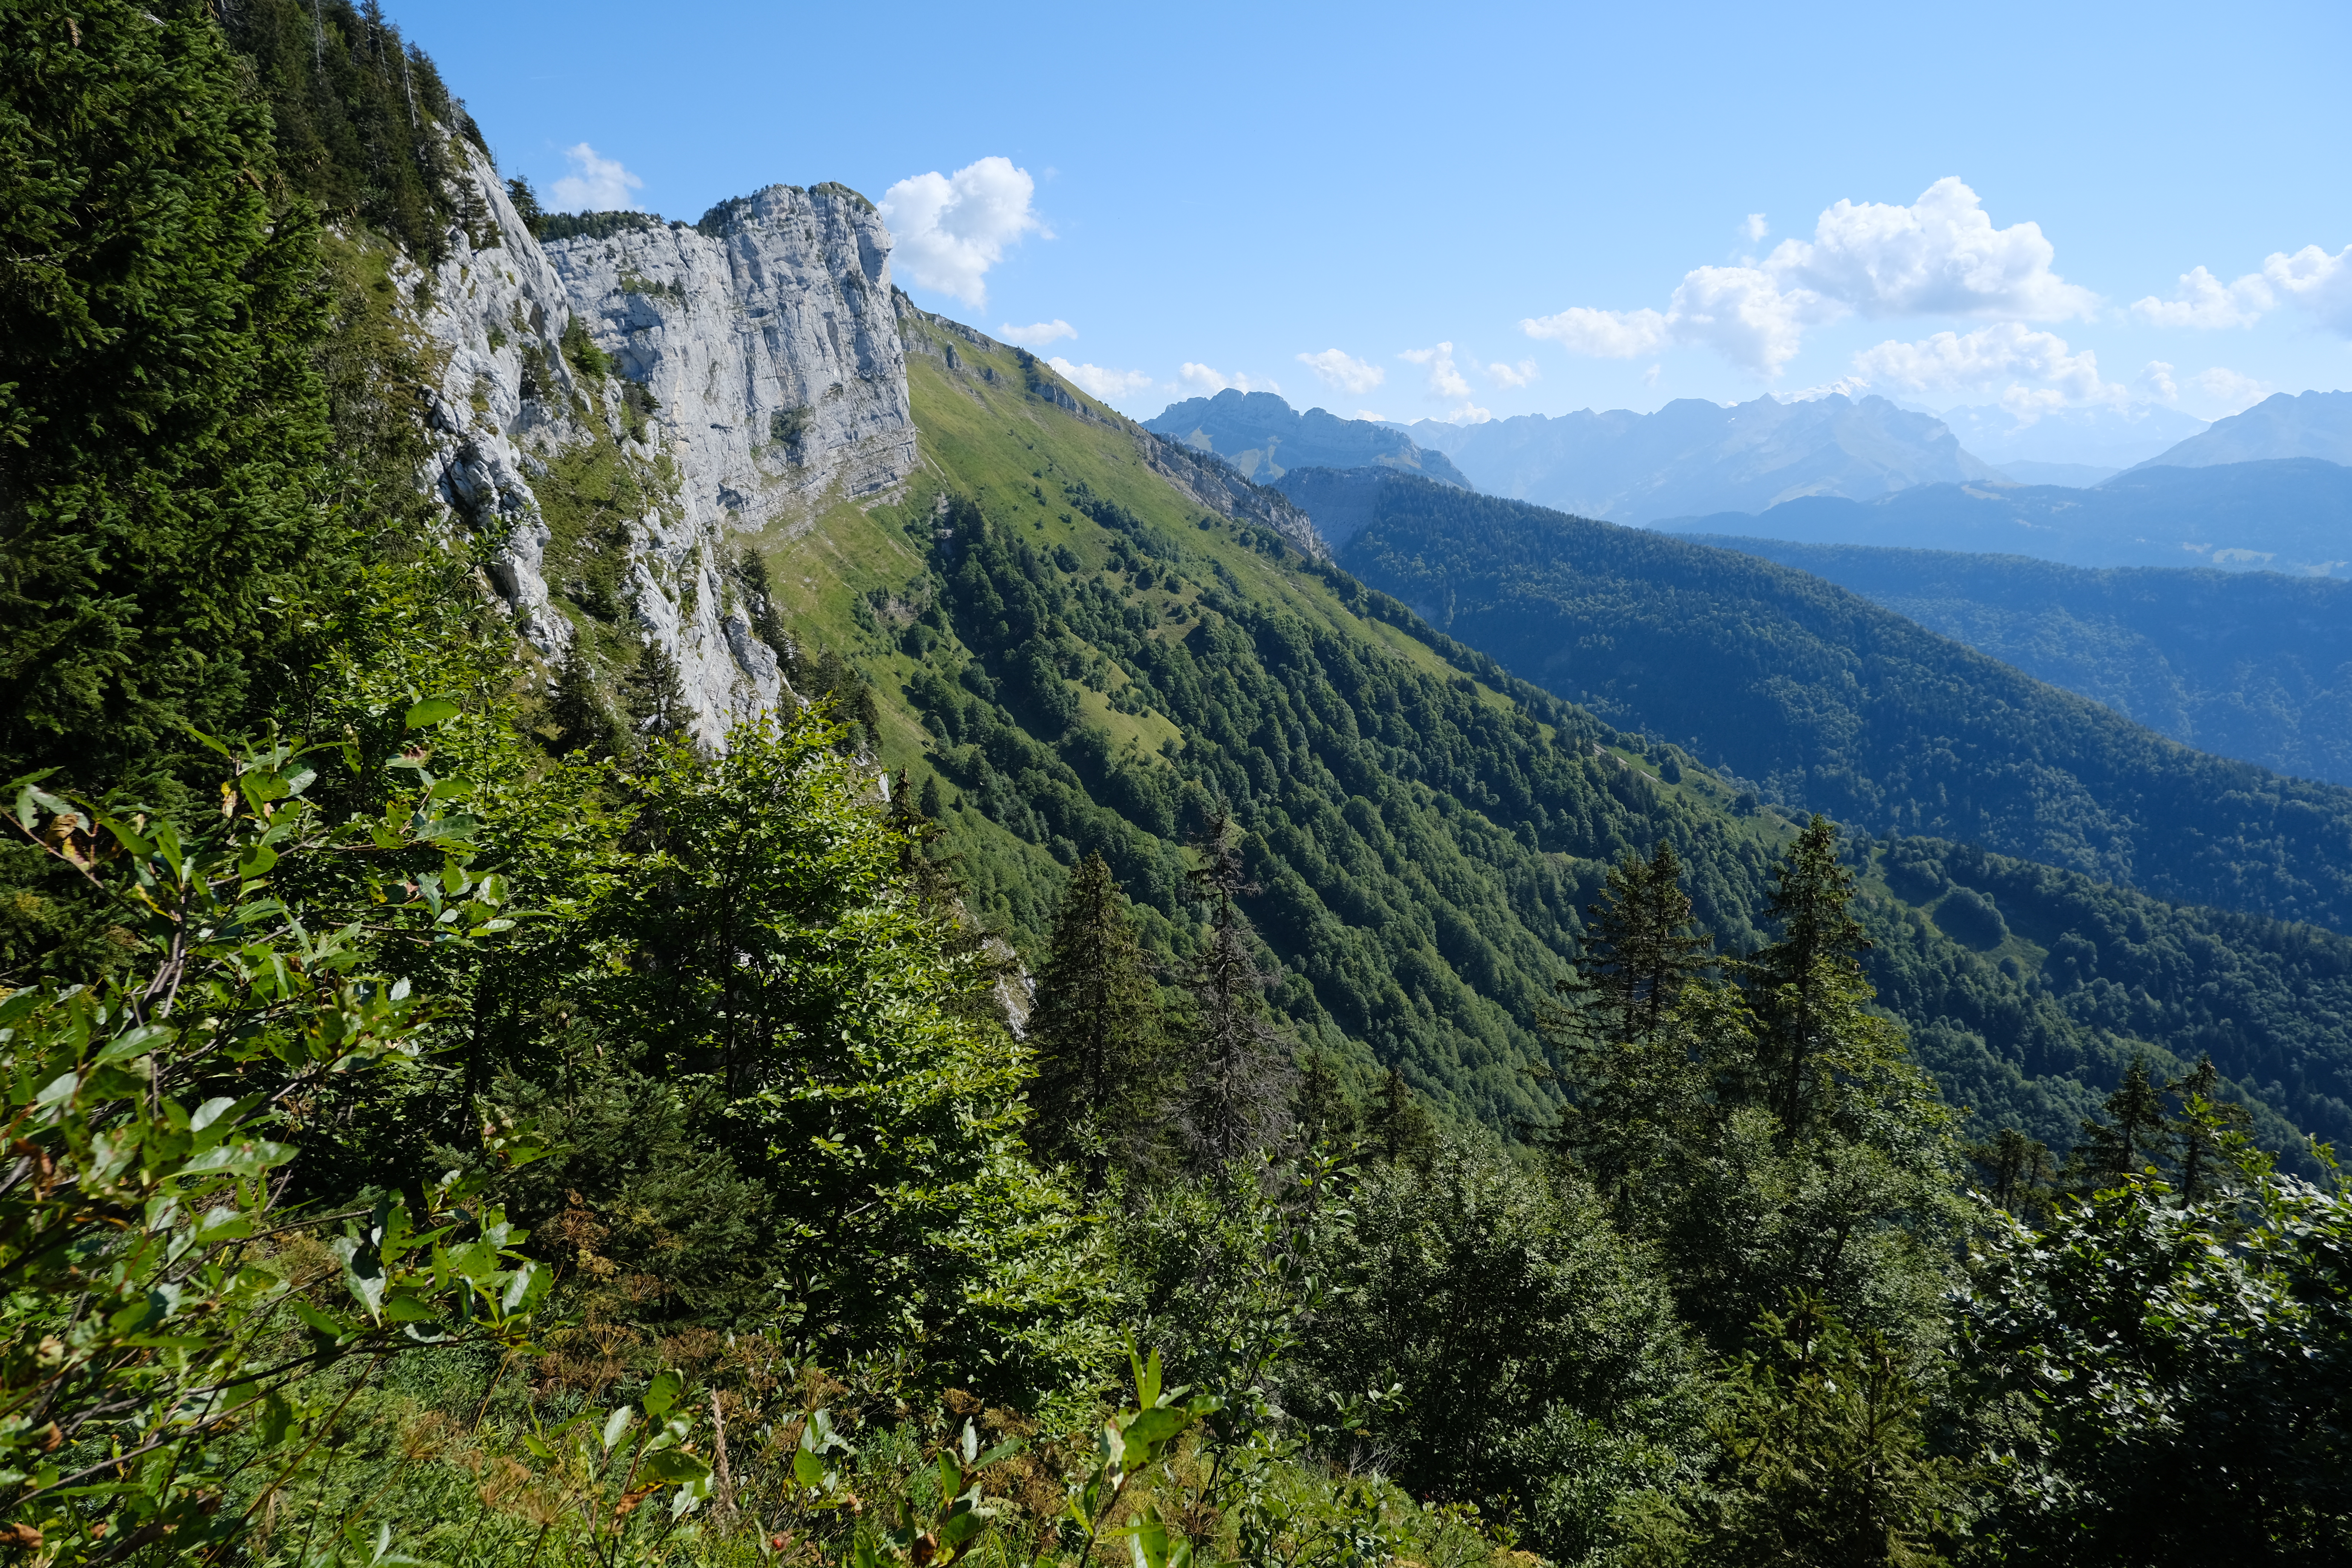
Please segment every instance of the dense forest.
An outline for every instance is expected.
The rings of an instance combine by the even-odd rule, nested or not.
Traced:
[[[1704,536],[1694,542],[1755,554],[1837,583],[1873,602],[2049,683],[2090,698],[2177,742],[2279,772],[2338,784],[2352,784],[2352,584],[2337,578],[2186,568],[2087,570],[2025,558]]]
[[[2171,899],[2342,930],[2352,929],[2352,792],[2194,752],[1800,572],[1740,554],[1398,477],[1377,487],[1374,518],[1340,554],[1347,568],[1528,678],[1627,727],[1691,744],[1702,757],[1761,782],[1764,795],[1866,827],[1969,841]]]
[[[678,719],[677,674],[650,643],[618,683],[548,667],[482,588],[495,541],[394,483],[414,347],[355,258],[432,205],[436,157],[468,132],[419,55],[373,10],[29,5],[1,31],[10,264],[0,560],[8,605],[0,1017],[11,1161],[0,1175],[0,1552],[37,1563],[777,1563],[937,1567],[2340,1560],[2352,1206],[2323,1146],[2294,1150],[2318,1184],[2279,1174],[2254,1136],[2279,1110],[2335,1116],[2315,1061],[2273,1049],[2295,1007],[2339,1011],[2340,939],[2220,917],[1926,839],[1873,839],[1745,802],[1690,754],[1617,731],[1248,522],[1200,512],[1144,459],[1150,438],[1037,377],[992,374],[974,394],[919,350],[912,376],[929,479],[893,501],[763,544],[741,574],[809,700],[698,745]],[[1922,1061],[1976,1048],[2025,1089],[2011,1124],[1965,1122]],[[2000,1054],[2072,1042],[2076,1077]],[[2231,1077],[2263,1071],[2285,1098],[2251,1110]],[[418,205],[369,180],[411,158]],[[2147,1029],[2242,1066],[2130,1044]]]

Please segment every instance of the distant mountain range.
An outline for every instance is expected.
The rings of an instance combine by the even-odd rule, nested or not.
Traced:
[[[1812,574],[2045,681],[2099,701],[2174,741],[2301,777],[2352,785],[2352,581],[2189,569],[2087,570],[2011,555],[1971,554],[1709,536],[1694,542],[1749,553]]]
[[[1425,420],[1410,427],[1422,447],[1444,453],[1484,491],[1609,521],[1641,522],[1706,510],[1759,511],[1798,497],[1825,495],[1867,500],[1924,483],[2001,479],[1998,469],[1969,454],[1940,420],[1875,396],[1851,399],[1842,395],[1785,403],[1768,395],[1730,407],[1698,399],[1678,399],[1650,414],[1587,410],[1554,417],[1534,415],[1458,426]]]
[[[2090,483],[2151,458],[2207,429],[2206,422],[2161,405],[2143,402],[2120,406],[2110,405],[2020,413],[1998,405],[1954,407],[1939,416],[1964,448],[2021,483]],[[2063,477],[2050,470],[2060,466],[2072,472]],[[2265,456],[2303,455],[2281,452]]]
[[[1219,457],[1263,484],[1305,468],[1406,472],[1597,520],[1805,542],[2012,552],[2087,567],[2190,565],[2344,574],[2352,548],[2352,392],[2281,395],[2211,426],[2157,404],[2055,410],[2027,420],[1994,405],[1952,409],[1944,418],[1874,395],[1783,402],[1769,395],[1732,406],[1684,398],[1646,415],[1625,410],[1524,416],[1462,426],[1427,419],[1411,426],[1296,412],[1276,395],[1230,391],[1172,405],[1146,427]],[[1328,513],[1346,483],[1320,479]],[[1346,525],[1319,520],[1336,545]]]
[[[2240,414],[2220,421],[2138,465],[2142,468],[2197,468],[2249,463],[2264,459],[2315,458],[2341,465],[2352,465],[2352,391],[2308,391],[2299,395],[2276,394]]]
[[[1189,399],[1171,405],[1154,419],[1143,422],[1146,428],[1224,459],[1250,479],[1269,485],[1291,469],[1307,467],[1395,468],[1468,489],[1471,482],[1445,456],[1424,449],[1395,426],[1372,421],[1341,419],[1318,407],[1298,414],[1278,395],[1226,389],[1211,397]]]
[[[1675,533],[1735,535],[1821,544],[1850,544],[2017,554],[2082,566],[2210,566],[2237,570],[2265,569],[2316,575],[2352,574],[2352,468],[2308,457],[2200,468],[2144,466],[2088,489],[1975,484],[1928,484],[1866,501],[1811,496],[1753,514],[1728,513],[1665,521],[1656,526]]]

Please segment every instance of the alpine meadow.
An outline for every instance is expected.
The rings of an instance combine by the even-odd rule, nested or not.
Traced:
[[[2352,1131],[2352,794],[2336,721],[2347,684],[2330,583],[1657,533],[1512,500],[1394,422],[1290,405],[1195,363],[1152,428],[1118,410],[1103,372],[1044,353],[1068,322],[988,332],[916,300],[949,264],[1018,242],[839,182],[767,185],[684,219],[540,188],[499,159],[446,70],[372,0],[0,0],[0,1048],[11,1097],[0,1200],[0,1559],[37,1566],[857,1568],[1662,1568],[1681,1564],[2332,1564],[2352,1560],[2352,1198],[2333,1152]],[[1301,362],[1378,395],[1382,376],[1335,349]]]

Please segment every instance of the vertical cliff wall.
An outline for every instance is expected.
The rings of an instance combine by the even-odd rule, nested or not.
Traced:
[[[744,531],[804,526],[831,500],[884,495],[913,471],[916,449],[888,272],[889,237],[870,204],[844,186],[774,187],[721,206],[697,226],[623,214],[594,232],[541,245],[515,210],[494,170],[470,147],[453,142],[466,186],[456,206],[485,216],[449,233],[446,258],[429,271],[407,262],[394,270],[436,371],[424,399],[435,455],[424,478],[468,529],[496,542],[489,584],[513,614],[519,632],[550,660],[609,652],[624,622],[677,665],[700,740],[717,746],[731,722],[776,707],[785,690],[777,652],[755,636],[738,571]]]

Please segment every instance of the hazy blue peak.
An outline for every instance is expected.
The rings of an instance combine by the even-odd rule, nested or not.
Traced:
[[[2313,458],[2352,467],[2352,391],[2312,391],[2296,395],[2276,394],[2240,414],[2215,422],[2210,427],[2147,459],[2141,467],[2196,468],[2286,458]]]
[[[1674,400],[1652,414],[1588,409],[1558,416],[1525,416],[1463,426],[1416,424],[1412,437],[1423,447],[1445,452],[1481,489],[1591,517],[1630,522],[1723,510],[1759,510],[1801,496],[1832,496],[1867,500],[1921,483],[2000,480],[2000,470],[1968,452],[1942,421],[1873,395],[1860,399],[1835,395],[1788,403],[1769,395],[1730,406],[1694,398]]]
[[[1291,469],[1311,466],[1335,468],[1380,468],[1419,473],[1445,483],[1470,488],[1459,469],[1442,454],[1422,448],[1407,433],[1382,422],[1340,418],[1318,406],[1300,414],[1276,395],[1227,388],[1210,397],[1196,397],[1173,404],[1144,424],[1148,429],[1223,458],[1253,480],[1269,484]]]

